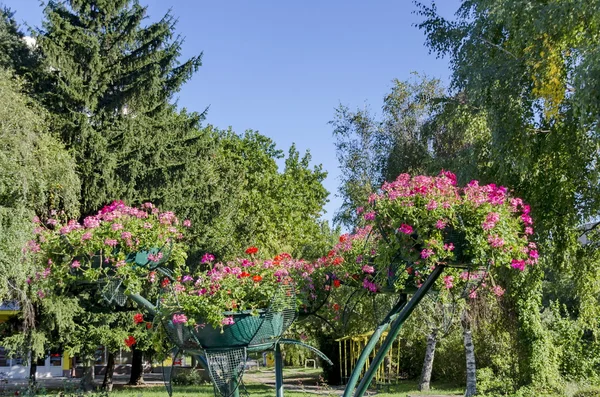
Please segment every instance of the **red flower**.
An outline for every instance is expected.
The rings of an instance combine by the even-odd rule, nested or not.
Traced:
[[[348,234],[344,234],[339,237],[339,241],[340,243],[344,243],[348,238]]]
[[[250,273],[246,272],[242,272],[240,275],[241,278],[249,277],[250,275]]]
[[[143,314],[139,313],[138,313],[133,316],[133,320],[135,324],[139,324],[143,322],[144,322]]]
[[[258,275],[254,275],[256,276],[252,276],[254,277],[252,278],[254,282],[260,282],[262,280],[262,276]]]
[[[342,257],[337,257],[332,261],[333,265],[337,265],[336,266],[341,264],[344,260]]]
[[[132,336],[128,336],[124,341],[127,347],[131,348],[136,343],[136,339]]]
[[[150,322],[146,322],[146,329],[151,329],[152,327],[152,323]]]
[[[253,255],[257,253],[258,252],[258,248],[253,246],[250,247],[245,250],[246,254]]]
[[[413,269],[412,267],[408,267],[406,270],[409,275],[413,273]]]
[[[170,280],[167,278],[166,278],[162,280],[161,285],[164,289],[165,288],[170,284]]]
[[[335,279],[333,282],[333,284],[335,288],[339,288],[341,285],[341,281],[339,279]]]
[[[336,303],[333,305],[333,309],[336,311],[339,311],[340,309],[340,305]]]

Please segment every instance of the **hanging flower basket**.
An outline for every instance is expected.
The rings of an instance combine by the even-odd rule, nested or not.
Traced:
[[[446,288],[463,283],[472,289],[476,284],[480,284],[487,275],[504,266],[521,272],[538,261],[537,245],[528,238],[534,233],[529,208],[521,199],[511,196],[506,188],[492,184],[480,185],[476,180],[461,188],[457,187],[455,174],[443,171],[438,177],[401,175],[393,182],[383,184],[379,192],[370,196],[368,205],[357,209],[357,213],[363,218],[363,225],[353,233],[341,236],[339,242],[328,254],[316,263],[317,270],[309,275],[314,285],[330,285],[333,289],[345,285],[365,289],[372,293],[393,292],[410,292],[419,287],[436,266],[448,267],[444,281],[439,282],[438,288]]]
[[[46,269],[30,281],[36,284],[44,296],[51,291],[54,286],[71,282],[80,283],[95,283],[118,279],[123,280],[123,286],[130,293],[140,292],[147,281],[149,271],[169,262],[175,274],[179,273],[180,267],[185,264],[185,248],[182,243],[183,233],[180,222],[173,212],[162,212],[151,203],[145,203],[139,208],[127,206],[122,202],[115,202],[106,206],[95,215],[86,217],[81,224],[77,220],[62,221],[58,215],[42,223],[36,218],[36,239],[29,242],[28,248],[36,254],[40,264]],[[190,221],[184,221],[182,226],[187,227],[191,225]]]
[[[176,313],[166,322],[165,326],[172,341],[181,348],[194,349],[229,349],[245,347],[255,350],[271,347],[276,340],[281,337],[286,328],[284,324],[284,313],[270,313],[266,308],[257,311],[227,312],[222,314],[231,323],[220,327],[216,327],[202,319],[197,319],[193,325],[188,325],[186,316],[181,313]],[[186,317],[186,323],[178,322]]]

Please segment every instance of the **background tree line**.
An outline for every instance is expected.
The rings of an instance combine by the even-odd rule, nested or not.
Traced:
[[[28,33],[35,42],[28,44],[10,9],[0,11],[0,301],[18,301],[22,308],[20,320],[2,325],[0,342],[14,354],[30,355],[32,376],[35,372],[35,362],[53,347],[82,357],[85,364],[87,387],[92,379],[93,357],[97,346],[105,345],[111,355],[122,346],[124,337],[133,332],[131,318],[136,308],[102,307],[96,303],[102,299],[90,292],[45,301],[28,289],[27,278],[35,274],[35,264],[28,262],[21,250],[32,236],[32,217],[37,216],[43,221],[56,212],[82,219],[114,200],[123,200],[132,206],[150,201],[191,221],[189,264],[196,265],[207,251],[226,261],[253,244],[267,255],[286,251],[297,257],[314,258],[324,253],[335,233],[321,217],[328,194],[322,183],[327,173],[319,166],[312,166],[310,153],[300,153],[293,145],[284,153],[270,138],[250,130],[241,134],[204,125],[206,110],[198,112],[177,108],[173,97],[200,67],[202,54],[183,60],[180,56],[182,41],[176,37],[175,17],[168,13],[155,23],[146,23],[147,8],[133,0],[71,0],[46,2],[42,26]],[[151,351],[151,344],[138,334],[131,383],[141,382],[141,350]],[[285,166],[280,170],[276,162],[284,159]]]
[[[578,1],[464,0],[451,20],[438,15],[435,4],[415,3],[422,20],[418,25],[431,52],[449,59],[452,73],[450,87],[443,87],[439,80],[417,75],[404,81],[395,79],[378,115],[369,108],[352,109],[342,105],[336,111],[332,125],[344,178],[340,191],[345,202],[335,219],[351,229],[360,222],[354,209],[364,204],[370,192],[403,172],[435,175],[441,168],[456,172],[461,185],[473,179],[507,186],[531,205],[531,212],[536,222],[535,234],[543,259],[524,282],[509,285],[505,295],[491,302],[469,301],[481,391],[502,394],[538,395],[544,392],[563,392],[568,381],[597,382],[600,371],[598,335],[600,296],[597,226],[600,198],[598,161],[600,100],[598,96],[600,80],[600,3],[596,1]],[[458,333],[451,333],[437,345],[444,358],[434,363],[433,378],[464,378],[464,358]],[[409,363],[422,362],[427,344],[421,325],[406,326],[404,337],[418,352],[419,359],[405,362],[414,377],[422,368]]]

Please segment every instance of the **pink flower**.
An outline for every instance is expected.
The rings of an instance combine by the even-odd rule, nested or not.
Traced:
[[[442,219],[440,219],[436,221],[436,223],[435,227],[440,230],[444,229],[446,227],[447,223],[448,222]]]
[[[527,226],[526,228],[525,226],[525,234],[532,235],[534,232],[532,227]]]
[[[126,265],[126,262],[123,260],[121,260],[116,263],[115,262],[115,267],[117,267],[118,268]]]
[[[483,230],[489,230],[495,227],[495,223],[489,222],[483,222],[482,225]]]
[[[191,227],[191,220],[187,219],[183,221],[183,226],[186,227]]]
[[[495,223],[499,222],[500,216],[498,213],[495,212],[491,212],[487,214],[486,218],[486,222]]]
[[[29,242],[28,240],[27,247],[28,247],[30,251],[35,253],[40,252],[41,248],[39,244],[34,240],[30,240]]]
[[[81,266],[79,261],[75,260],[74,260],[71,265],[71,268],[79,268]]]
[[[453,251],[455,248],[453,243],[447,243],[449,244],[444,244],[443,248],[445,249],[443,250],[449,251]]]
[[[407,224],[402,224],[398,230],[400,232],[406,234],[412,234],[413,232],[413,227]]]
[[[456,185],[457,181],[457,178],[455,174],[450,171],[446,171],[442,170],[439,175],[439,176],[448,178],[450,181],[451,185]]]
[[[172,319],[173,324],[182,324],[187,323],[188,319],[186,315],[184,314],[174,314],[172,318]]]
[[[374,273],[375,270],[373,266],[368,265],[364,265],[362,268],[362,271],[366,273],[370,274]]]
[[[372,282],[367,278],[366,277],[363,281],[363,288],[367,289],[371,292],[377,292],[377,288],[376,284]]]
[[[118,223],[113,223],[111,226],[112,230],[117,231],[123,229],[123,225]]]
[[[89,216],[85,218],[83,222],[84,227],[90,229],[98,227],[100,224],[100,223],[99,219],[93,216]]]
[[[359,216],[363,211],[364,213],[364,207],[360,206],[362,207],[358,207],[356,210],[356,212]]]
[[[201,263],[208,263],[214,261],[215,258],[214,255],[213,255],[209,253],[205,253],[202,258],[201,261]]]
[[[222,319],[221,324],[224,325],[233,325],[235,322],[233,318],[233,317],[229,316],[231,317],[226,317]]]
[[[147,222],[145,222],[143,226],[143,228],[149,229],[153,227],[153,225],[151,223]]]
[[[472,299],[476,299],[477,297],[477,292],[475,289],[473,290],[469,293],[469,298]]]
[[[54,226],[58,224],[58,221],[54,219],[51,218],[47,220],[47,224],[50,225]]]
[[[432,210],[436,209],[438,205],[436,201],[435,200],[432,200],[426,205],[426,209],[431,211]]]
[[[193,281],[193,277],[192,277],[189,275],[185,275],[182,280],[184,282],[186,282]]]
[[[525,262],[526,261],[522,260],[513,259],[511,263],[511,267],[518,270],[523,271],[525,268]]]
[[[443,280],[446,288],[449,289],[450,289],[453,287],[453,283],[454,277],[450,275],[446,276],[445,276]]]
[[[364,218],[366,220],[374,220],[376,215],[376,213],[372,211],[372,212],[365,213]]]
[[[92,238],[92,234],[89,232],[87,232],[83,234],[81,238],[82,241],[90,240]]]
[[[159,262],[163,257],[163,253],[161,252],[156,253],[158,254],[148,254],[148,259],[153,262]]]
[[[505,242],[504,239],[501,238],[497,235],[489,235],[487,241],[488,239],[488,242],[492,247],[497,248],[504,246]]]
[[[421,258],[425,259],[435,254],[433,250],[428,248],[429,249],[423,249],[420,254]]]
[[[46,296],[44,292],[45,291],[39,290],[37,292],[37,296],[41,299],[42,299]]]
[[[502,287],[498,286],[494,286],[492,289],[492,291],[495,295],[499,297],[503,295],[505,292],[505,291]]]
[[[105,238],[104,244],[109,246],[114,247],[118,244],[117,240],[113,239],[111,239],[107,238],[106,240]]]
[[[530,216],[527,214],[523,213],[521,216],[522,221],[527,225],[531,225],[533,223],[532,220],[531,216]]]
[[[131,239],[132,235],[132,233],[130,232],[122,232],[121,234],[121,238],[127,240],[127,239]]]

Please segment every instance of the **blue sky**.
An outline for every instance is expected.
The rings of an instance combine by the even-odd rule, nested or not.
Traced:
[[[310,150],[315,164],[321,164],[329,174],[324,186],[331,192],[324,219],[331,219],[341,201],[337,196],[339,171],[330,124],[336,107],[342,104],[352,107],[368,105],[375,111],[380,109],[383,97],[390,87],[392,78],[407,79],[412,70],[449,81],[448,60],[435,58],[424,45],[424,34],[412,25],[421,19],[412,12],[417,8],[408,0],[374,0],[283,1],[265,0],[245,1],[139,0],[148,7],[149,20],[156,20],[170,9],[178,19],[176,30],[184,38],[183,57],[189,57],[204,51],[203,67],[183,88],[178,97],[178,104],[190,110],[201,111],[210,105],[206,122],[221,128],[231,126],[238,133],[250,128],[272,138],[284,152],[294,141],[300,151]],[[40,26],[42,15],[38,0],[0,0],[5,5],[15,11],[17,22]],[[440,0],[438,6],[440,14],[450,17],[459,6],[459,0]]]

